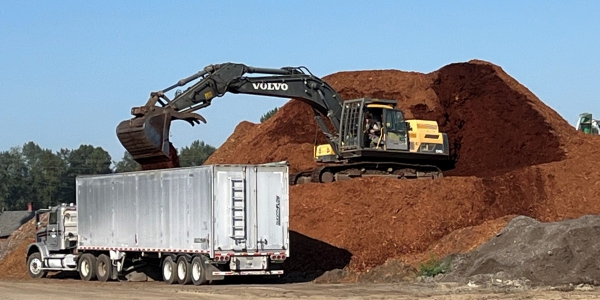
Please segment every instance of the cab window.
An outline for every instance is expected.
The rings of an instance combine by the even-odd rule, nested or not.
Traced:
[[[57,224],[57,212],[51,212],[49,215],[49,224]]]
[[[401,111],[390,110],[386,110],[386,127],[387,131],[406,131],[406,125],[404,117]]]

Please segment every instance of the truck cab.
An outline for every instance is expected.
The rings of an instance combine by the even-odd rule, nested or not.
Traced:
[[[63,204],[45,209],[40,209],[35,212],[36,228],[37,229],[35,242],[28,246],[27,258],[28,271],[31,277],[44,277],[48,271],[76,271],[77,265],[75,251],[77,244],[77,214],[76,207],[72,204]]]

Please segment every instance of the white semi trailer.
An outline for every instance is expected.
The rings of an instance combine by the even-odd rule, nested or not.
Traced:
[[[47,225],[38,229],[35,243],[28,246],[27,267],[31,278],[44,277],[49,271],[77,271],[83,280],[114,280],[142,265],[149,265],[161,268],[163,282],[199,285],[231,275],[283,275],[282,264],[289,255],[289,190],[288,167],[285,163],[254,165],[215,165],[100,175],[79,176],[76,180],[76,205],[64,204],[38,211],[37,216],[44,212],[49,214]]]

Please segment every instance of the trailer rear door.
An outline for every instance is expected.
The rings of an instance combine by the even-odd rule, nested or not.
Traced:
[[[287,166],[276,165],[272,166],[253,166],[238,165],[234,166],[216,166],[214,172],[214,188],[215,194],[213,208],[214,219],[214,251],[251,252],[269,252],[273,250],[280,252],[286,251],[288,247],[288,179]]]

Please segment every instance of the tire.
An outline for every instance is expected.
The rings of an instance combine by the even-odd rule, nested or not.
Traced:
[[[161,270],[162,271],[163,281],[167,284],[172,284],[177,280],[176,277],[176,265],[171,256],[168,256],[164,259],[163,264]]]
[[[109,281],[112,277],[113,269],[111,261],[109,257],[105,254],[102,254],[98,256],[96,264],[97,268],[96,269],[96,275],[99,281],[104,282]]]
[[[96,258],[92,254],[86,253],[79,258],[78,264],[78,271],[81,279],[85,281],[89,281],[96,280]]]
[[[177,260],[177,267],[176,272],[177,278],[177,282],[184,285],[189,284],[191,281],[191,265],[190,263],[185,256],[180,256]]]
[[[208,280],[206,278],[206,273],[205,260],[203,256],[195,256],[192,261],[191,263],[190,272],[190,276],[193,284],[197,286],[207,284]]]
[[[40,270],[43,266],[43,261],[42,263],[41,255],[39,252],[35,252],[30,255],[27,260],[27,266],[28,274],[33,278],[41,278],[46,276],[48,272],[41,270]]]

